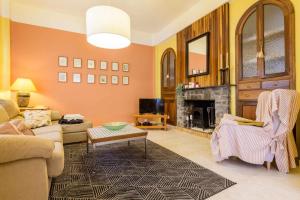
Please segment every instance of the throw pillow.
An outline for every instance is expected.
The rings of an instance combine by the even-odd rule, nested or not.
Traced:
[[[23,133],[19,131],[15,125],[13,123],[9,122],[6,122],[0,125],[0,135],[23,135]]]
[[[15,120],[11,120],[10,123],[14,125],[18,131],[25,135],[29,135],[33,136],[35,135],[33,131],[30,128],[26,127],[26,126],[23,120],[17,119]]]
[[[51,111],[45,111],[41,110],[31,111],[28,110],[23,113],[24,117],[24,120],[26,127],[31,128],[36,128],[51,125]]]

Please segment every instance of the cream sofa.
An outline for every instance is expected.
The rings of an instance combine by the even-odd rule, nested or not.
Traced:
[[[34,129],[35,136],[1,135],[0,136],[0,200],[44,200],[48,199],[52,178],[59,176],[62,172],[64,168],[64,147],[63,149],[64,138],[68,142],[77,142],[86,140],[86,128],[93,126],[90,122],[76,125],[58,125],[58,119],[62,116],[57,112],[53,111],[51,116],[53,125]],[[8,121],[12,119],[22,118],[17,108],[12,101],[5,101],[0,99],[0,123]]]

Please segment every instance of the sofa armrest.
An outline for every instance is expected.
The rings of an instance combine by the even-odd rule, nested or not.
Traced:
[[[54,149],[54,142],[48,139],[36,137],[34,136],[24,136],[6,135],[4,136],[0,136],[0,163],[12,162],[13,161],[32,158],[50,158]]]
[[[61,119],[62,115],[59,111],[53,110],[51,110],[51,121],[56,121]]]

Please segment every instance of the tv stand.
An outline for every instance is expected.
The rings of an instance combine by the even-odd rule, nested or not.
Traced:
[[[138,115],[134,115],[135,121],[135,125],[137,128],[146,129],[162,129],[167,130],[167,121],[168,115],[152,114],[136,114]],[[152,120],[160,119],[159,121],[163,124],[159,125],[144,125],[140,124],[139,120],[142,120],[140,119],[145,120],[154,119]]]

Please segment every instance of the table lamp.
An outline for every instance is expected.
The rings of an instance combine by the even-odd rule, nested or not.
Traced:
[[[25,78],[19,78],[12,84],[11,89],[13,91],[17,91],[17,100],[19,107],[27,107],[29,103],[30,97],[30,92],[32,92],[36,91],[36,88],[33,83],[32,80]]]

